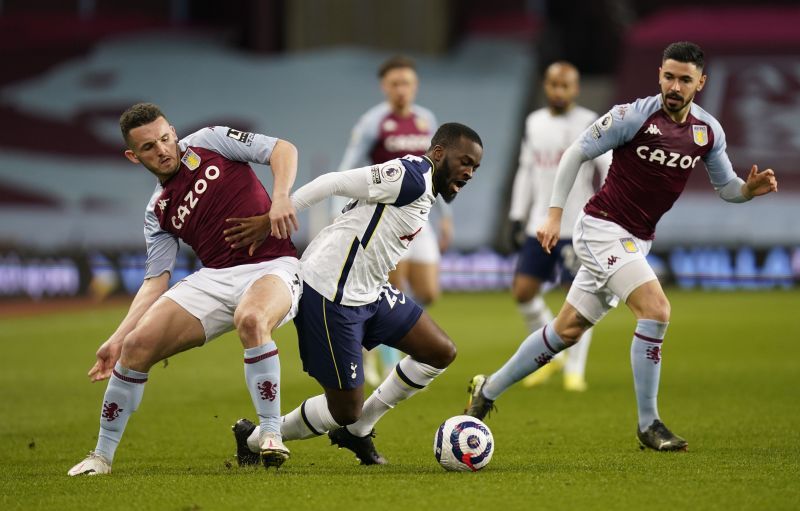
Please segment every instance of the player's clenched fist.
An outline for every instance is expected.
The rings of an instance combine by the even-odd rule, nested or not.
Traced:
[[[281,239],[287,239],[293,231],[297,231],[299,227],[294,206],[288,197],[277,196],[273,198],[273,203],[269,213],[269,217],[271,225],[271,232],[272,236]]]

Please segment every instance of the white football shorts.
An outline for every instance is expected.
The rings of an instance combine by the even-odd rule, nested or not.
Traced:
[[[410,244],[407,251],[400,260],[408,262],[426,264],[438,264],[440,260],[441,256],[436,232],[428,222],[414,238]]]
[[[291,293],[292,301],[290,309],[277,326],[281,326],[296,316],[299,301],[302,291],[302,282],[299,259],[286,256],[268,261],[219,269],[202,268],[178,282],[163,295],[169,298],[200,320],[204,328],[207,342],[229,331],[234,329],[233,319],[235,310],[247,290],[259,279],[267,275],[274,275],[284,282]]]
[[[616,307],[620,299],[626,301],[631,292],[646,282],[658,279],[645,258],[650,250],[652,242],[638,238],[616,223],[593,217],[582,213],[578,218],[574,229],[573,248],[581,263],[581,267],[572,283],[566,300],[585,317],[594,324],[600,321],[611,308]]]

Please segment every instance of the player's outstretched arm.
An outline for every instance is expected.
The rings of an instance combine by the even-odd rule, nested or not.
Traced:
[[[272,236],[279,239],[289,238],[292,232],[299,229],[296,212],[289,196],[291,189],[296,177],[298,157],[297,148],[292,144],[284,140],[278,140],[272,152],[269,162],[273,172],[274,180],[272,199],[272,205],[269,212],[270,227]]]
[[[298,189],[291,197],[292,206],[294,211],[301,211],[333,195],[337,195],[359,199],[369,199],[368,179],[371,166],[358,169],[324,174]],[[225,240],[230,243],[233,250],[249,245],[251,255],[254,250],[266,237],[266,233],[270,231],[271,218],[268,214],[246,218],[230,218],[225,221],[233,226],[224,230]]]
[[[767,169],[758,173],[758,166],[753,164],[745,182],[742,186],[742,194],[749,199],[755,197],[778,191],[778,187],[777,180],[772,169]]]
[[[369,186],[370,177],[373,170],[371,166],[343,171],[326,173],[316,178],[312,181],[296,190],[292,197],[292,201],[296,209],[300,211],[334,195],[361,200],[366,200],[370,199]]]
[[[152,305],[168,288],[170,273],[165,271],[161,275],[144,280],[132,303],[126,316],[122,321],[115,332],[102,344],[96,353],[96,362],[87,374],[92,382],[101,381],[109,378],[113,369],[121,354],[122,343],[126,335],[134,329],[139,320]]]

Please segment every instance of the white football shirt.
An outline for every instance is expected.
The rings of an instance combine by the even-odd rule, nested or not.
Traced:
[[[368,198],[351,201],[347,209],[313,239],[302,256],[303,279],[318,292],[333,302],[351,306],[365,305],[377,301],[382,287],[388,280],[388,273],[393,270],[413,239],[426,225],[430,210],[436,199],[433,188],[432,177],[435,170],[432,162],[426,157],[408,155],[402,158],[359,169],[368,185]],[[303,195],[302,187],[295,194]]]
[[[526,235],[536,237],[536,229],[547,217],[552,191],[559,162],[563,153],[598,116],[595,112],[577,105],[561,115],[555,115],[547,108],[542,108],[531,113],[526,120],[524,138],[521,145],[519,164],[513,185],[511,206],[509,216],[512,221],[526,222]],[[593,180],[595,168],[599,171],[601,180],[604,180],[611,162],[611,151],[600,156],[594,161],[588,161],[582,165],[566,203],[562,217],[561,238],[571,238],[574,225],[583,207],[594,192]]]

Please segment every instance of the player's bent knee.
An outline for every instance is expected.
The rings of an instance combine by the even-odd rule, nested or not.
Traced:
[[[535,295],[527,290],[522,290],[514,288],[512,291],[512,295],[515,301],[519,304],[526,303],[533,299]]]
[[[654,320],[665,323],[670,322],[671,306],[667,298],[664,295],[654,300],[648,306],[643,314],[643,318]]]
[[[243,341],[256,340],[260,338],[262,333],[271,331],[271,327],[267,318],[254,312],[245,312],[235,318],[235,326],[240,337]]]
[[[127,335],[123,341],[121,360],[125,361],[124,365],[129,368],[139,371],[147,372],[160,358],[156,349],[156,340],[146,333],[138,330],[134,330]]]
[[[530,301],[535,298],[538,292],[538,287],[532,287],[529,285],[523,285],[515,282],[515,283],[512,287],[512,295],[516,302],[521,304],[526,303]]]
[[[571,325],[561,329],[556,329],[556,332],[558,335],[567,346],[571,346],[577,343],[588,329],[581,326],[575,325]]]
[[[454,343],[448,338],[445,342],[441,343],[441,348],[437,352],[435,360],[431,361],[430,365],[438,369],[443,369],[449,366],[455,359],[457,355],[457,349]]]

